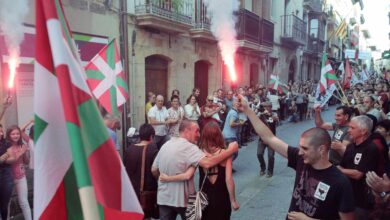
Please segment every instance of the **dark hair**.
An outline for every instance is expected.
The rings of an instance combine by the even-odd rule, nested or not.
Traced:
[[[305,131],[301,136],[303,138],[308,140],[308,144],[311,145],[316,145],[316,147],[321,145],[325,145],[327,149],[329,149],[331,144],[331,138],[328,132],[324,129],[315,127]]]
[[[10,136],[12,132],[12,131],[17,130],[19,131],[20,135],[20,137],[16,144],[18,145],[22,145],[23,143],[21,134],[21,130],[17,125],[13,125],[9,127],[6,132],[6,140],[10,146],[11,145],[13,144],[13,143]]]
[[[187,99],[187,104],[189,104],[192,97],[195,97],[196,102],[197,101],[197,97],[195,95],[191,94]]]
[[[148,124],[144,124],[140,126],[139,133],[140,140],[143,141],[143,140],[146,141],[150,140],[155,135],[155,131],[153,127],[151,126],[153,125]]]
[[[386,119],[384,120],[383,120],[376,124],[378,125],[375,126],[380,127],[384,128],[387,132],[390,131],[390,120]]]
[[[179,96],[175,95],[172,95],[170,100],[172,103],[173,99],[177,99],[180,100]]]
[[[343,110],[343,114],[346,115],[348,115],[348,119],[349,121],[352,115],[352,111],[350,107],[346,106],[342,105],[344,106],[340,106],[335,109],[338,110]]]

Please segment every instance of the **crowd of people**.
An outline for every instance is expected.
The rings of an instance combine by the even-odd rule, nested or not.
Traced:
[[[148,165],[151,169],[149,176],[158,195],[156,201],[160,212],[159,219],[175,219],[178,214],[184,219],[188,196],[195,192],[194,181],[194,172],[199,168],[199,187],[209,196],[209,204],[203,211],[203,219],[230,219],[231,211],[239,209],[239,204],[236,199],[233,175],[233,161],[238,157],[238,150],[257,135],[259,136],[257,155],[259,162],[259,176],[273,177],[274,159],[274,151],[288,159],[288,166],[296,171],[294,187],[287,219],[390,219],[390,176],[389,151],[390,143],[389,84],[384,78],[372,77],[366,81],[353,85],[350,89],[343,91],[346,95],[335,100],[341,100],[335,112],[335,122],[325,122],[320,115],[325,107],[315,105],[315,92],[317,85],[313,81],[289,83],[287,90],[276,90],[259,85],[254,88],[240,86],[236,91],[219,89],[202,101],[198,99],[201,91],[195,88],[184,104],[180,99],[180,92],[175,89],[169,102],[164,107],[164,97],[150,93],[146,117],[149,122],[143,125],[156,132],[148,135],[148,144],[153,148]],[[276,135],[276,127],[282,123],[295,122],[314,118],[314,128],[305,131],[300,137],[299,147],[291,147]],[[131,173],[130,167],[140,167],[133,159],[133,163],[127,165],[131,180],[136,183],[139,179],[138,170]],[[125,155],[132,155],[131,151],[138,148],[131,146]],[[268,152],[268,165],[264,158],[265,148]],[[146,217],[153,216],[146,212]],[[329,136],[330,130],[335,132]]]

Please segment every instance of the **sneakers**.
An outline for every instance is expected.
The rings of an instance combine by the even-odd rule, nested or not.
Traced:
[[[260,171],[260,176],[264,176],[265,175],[265,171]]]
[[[272,173],[268,173],[266,177],[269,178],[273,176],[273,174]]]

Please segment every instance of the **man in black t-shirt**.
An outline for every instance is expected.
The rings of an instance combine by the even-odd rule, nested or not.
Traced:
[[[339,165],[341,161],[343,156],[343,152],[345,151],[346,147],[350,142],[348,133],[349,123],[352,112],[348,106],[341,106],[337,107],[335,114],[335,123],[324,122],[321,116],[321,108],[318,106],[315,110],[315,122],[316,126],[328,130],[333,130],[334,132],[332,137],[332,141],[331,148],[329,154],[329,159],[331,163],[335,165]]]
[[[379,153],[375,145],[372,141],[370,137],[373,124],[371,119],[364,115],[352,118],[349,124],[349,134],[353,142],[348,145],[341,162],[338,167],[342,173],[344,173],[349,179],[353,188],[356,206],[356,211],[357,219],[368,219],[369,210],[372,208],[374,201],[370,194],[368,193],[369,189],[365,181],[365,174],[369,171],[374,171],[378,164]]]
[[[266,145],[263,141],[259,138],[257,153],[257,155],[260,165],[260,176],[264,175],[267,168],[267,176],[269,178],[273,176],[274,162],[274,150]],[[274,135],[276,134],[276,123],[279,121],[278,116],[275,112],[272,112],[272,104],[269,102],[263,102],[261,105],[264,109],[265,110],[259,113],[259,117],[267,127],[271,130]],[[267,167],[264,159],[264,153],[266,148],[267,148],[268,156],[268,167]]]
[[[239,109],[245,113],[254,126],[257,133],[266,144],[280,154],[288,159],[288,165],[296,170],[296,174],[293,192],[287,219],[308,219],[312,218],[317,219],[354,219],[354,202],[351,184],[345,176],[333,165],[329,161],[328,154],[331,143],[331,139],[327,131],[321,128],[313,128],[306,131],[301,135],[299,148],[290,147],[288,144],[276,137],[272,132],[256,115],[249,107],[243,96],[238,96],[241,103]]]

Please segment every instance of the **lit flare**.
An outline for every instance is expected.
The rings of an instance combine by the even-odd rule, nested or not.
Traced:
[[[8,62],[9,67],[10,75],[9,75],[8,88],[11,89],[14,87],[14,82],[16,73],[16,69],[19,65],[19,60],[16,52],[11,52],[11,54],[10,58]]]

